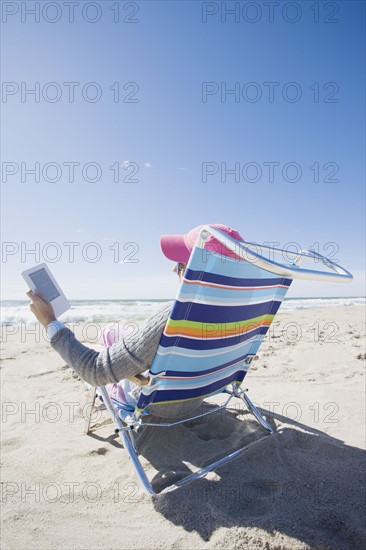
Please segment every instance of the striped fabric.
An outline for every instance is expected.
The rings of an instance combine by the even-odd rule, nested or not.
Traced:
[[[141,412],[149,405],[149,410],[155,404],[162,404],[205,397],[221,391],[229,384],[239,384],[243,381],[251,362],[276,314],[292,280],[281,278],[246,261],[232,258],[211,252],[209,253],[198,245],[191,255],[184,278],[160,341],[156,355],[150,369],[150,375],[155,380],[151,386],[144,386],[137,405],[137,410]]]

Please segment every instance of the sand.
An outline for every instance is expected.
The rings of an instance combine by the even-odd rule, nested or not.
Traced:
[[[30,333],[21,326],[16,334],[3,334],[1,378],[2,384],[2,516],[1,549],[193,549],[247,549],[364,548],[366,544],[365,525],[365,333],[363,308],[353,306],[279,313],[244,383],[252,400],[259,406],[277,431],[270,438],[250,414],[237,404],[226,414],[213,415],[206,421],[193,422],[173,428],[149,428],[141,435],[139,443],[143,462],[156,490],[231,450],[249,445],[240,456],[204,478],[174,492],[152,499],[142,490],[128,458],[105,411],[98,409],[93,418],[95,426],[90,437],[83,434],[87,395],[82,382],[44,340],[39,341],[40,332]],[[85,336],[81,326],[76,330],[79,337]]]

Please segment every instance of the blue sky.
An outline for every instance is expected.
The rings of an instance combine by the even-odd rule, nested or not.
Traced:
[[[277,242],[282,247],[293,241],[305,249],[315,244],[319,252],[334,257],[357,276],[352,286],[298,282],[291,287],[291,296],[346,296],[363,294],[364,257],[364,75],[364,2],[317,2],[319,22],[315,22],[314,2],[295,2],[296,8],[286,9],[287,1],[276,7],[272,23],[265,3],[257,2],[257,11],[240,1],[238,14],[224,17],[223,6],[232,9],[236,2],[163,1],[119,2],[120,22],[113,22],[113,1],[106,0],[88,8],[89,2],[79,2],[72,24],[64,3],[43,13],[44,2],[40,2],[40,22],[23,9],[34,9],[36,2],[2,2],[2,236],[3,299],[23,299],[25,287],[18,273],[40,261],[47,261],[68,298],[171,298],[177,285],[170,263],[160,252],[159,238],[162,233],[182,233],[201,223],[223,223],[238,229],[248,242]],[[30,94],[21,96],[23,90],[40,87],[39,103]],[[25,171],[39,163],[40,181]],[[240,169],[239,177],[223,174],[224,167]],[[217,172],[204,178],[202,172],[206,162]],[[74,82],[74,102],[70,102],[67,82]],[[115,182],[111,166],[119,166],[120,180]],[[216,92],[202,98],[206,83],[212,83],[210,89]],[[75,161],[75,180],[70,182],[69,166]],[[274,163],[274,182],[269,177],[269,163]],[[239,95],[220,95],[226,90],[239,90]],[[132,181],[125,177],[137,168],[137,172]],[[39,247],[38,257],[26,252]],[[102,94],[99,101],[91,101],[97,91]],[[118,82],[120,101],[114,102]],[[270,82],[275,96],[269,101]],[[96,16],[101,18],[93,24],[87,20]],[[117,246],[121,263],[115,262]],[[69,251],[73,245],[74,262]]]

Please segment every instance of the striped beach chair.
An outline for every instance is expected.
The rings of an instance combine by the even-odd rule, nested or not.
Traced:
[[[266,247],[236,241],[216,228],[206,226],[200,233],[193,251],[149,372],[150,384],[143,386],[135,409],[124,406],[110,398],[105,388],[97,388],[99,393],[117,426],[116,431],[120,435],[145,490],[152,496],[157,496],[140,462],[134,432],[149,426],[168,427],[214,413],[226,407],[233,398],[241,400],[264,428],[271,434],[274,430],[250,399],[241,385],[293,279],[297,278],[317,280],[349,281],[353,278],[349,272],[313,251],[285,252],[293,258],[287,265],[276,262],[262,254]],[[157,423],[149,421],[149,415],[153,414],[155,406],[165,404],[205,398],[222,392],[227,398],[224,404],[182,420]],[[243,447],[165,488],[162,492],[170,491],[201,477],[238,455],[246,448]],[[228,257],[205,249],[205,242],[210,234],[235,253],[235,257]],[[301,268],[299,263],[305,258],[315,260],[330,268],[331,272],[313,270]],[[284,251],[266,248],[267,252],[278,254]]]

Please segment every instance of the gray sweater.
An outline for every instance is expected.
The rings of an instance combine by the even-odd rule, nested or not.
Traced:
[[[137,335],[133,337],[122,338],[112,345],[99,352],[83,345],[68,328],[64,327],[51,338],[51,345],[61,356],[68,365],[87,382],[96,387],[117,382],[123,379],[140,374],[149,369],[156,353],[163,330],[172,307],[172,301],[162,307],[158,312],[147,320],[141,327]],[[150,406],[150,410],[154,415],[165,418],[174,418],[187,415],[198,408],[202,402],[199,398],[194,400],[170,405],[158,405]]]

